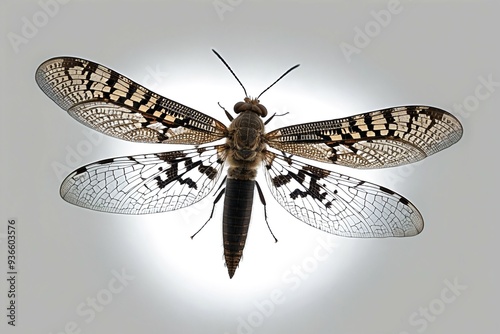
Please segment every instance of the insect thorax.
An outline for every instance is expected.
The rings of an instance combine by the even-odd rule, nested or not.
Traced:
[[[229,127],[228,135],[226,143],[227,147],[227,160],[230,166],[228,172],[228,177],[237,179],[250,180],[255,179],[258,167],[260,166],[266,146],[264,139],[264,123],[259,115],[252,111],[243,111],[232,122]]]

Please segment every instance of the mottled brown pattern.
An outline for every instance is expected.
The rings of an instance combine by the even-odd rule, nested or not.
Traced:
[[[57,104],[84,125],[108,135],[133,142],[190,144],[196,147],[183,150],[105,159],[76,169],[62,183],[60,193],[65,200],[76,205],[94,210],[117,213],[142,214],[171,211],[192,205],[207,196],[215,187],[227,161],[229,169],[216,201],[224,194],[223,231],[224,256],[230,278],[234,275],[242,256],[250,223],[257,172],[262,165],[270,191],[279,204],[294,217],[322,231],[345,237],[402,237],[415,235],[423,231],[424,221],[417,208],[406,198],[389,189],[299,161],[294,156],[356,168],[376,168],[397,166],[417,161],[457,143],[462,134],[462,126],[454,116],[443,110],[427,106],[404,106],[384,109],[338,119],[289,126],[265,133],[264,123],[262,119],[267,116],[267,110],[258,100],[247,97],[234,106],[236,118],[225,112],[232,121],[229,127],[209,116],[153,92],[107,67],[80,58],[60,57],[45,61],[36,72],[36,80],[41,89]],[[225,138],[225,143],[211,146],[197,146]],[[265,206],[265,201],[260,193],[261,201]]]

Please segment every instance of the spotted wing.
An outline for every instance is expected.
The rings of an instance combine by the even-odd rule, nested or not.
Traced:
[[[457,142],[461,138],[463,130],[459,120],[449,113],[437,108],[425,106],[403,106],[374,111],[346,118],[302,124],[280,128],[267,134],[268,145],[281,151],[322,162],[333,163],[355,168],[378,168],[396,166],[418,161],[428,156],[446,148]]]
[[[309,225],[332,234],[347,237],[396,237],[413,236],[421,232],[424,224],[423,219],[415,206],[404,197],[386,188],[327,170],[311,166],[284,156],[268,152],[264,164],[267,182],[273,196],[290,214]]]
[[[114,71],[96,63],[83,59],[68,57],[61,57],[48,60],[39,66],[36,72],[36,81],[45,94],[73,117],[85,125],[102,133],[118,138],[135,142],[190,144],[200,144],[210,142],[225,137],[226,126],[215,119],[188,107],[159,95]]]
[[[222,171],[225,159],[225,149],[221,145],[179,151],[112,158],[96,162],[80,168],[71,173],[62,183],[60,191],[61,197],[70,203],[93,210],[127,214],[143,214],[169,211],[179,209],[194,204],[206,196],[214,186]]]

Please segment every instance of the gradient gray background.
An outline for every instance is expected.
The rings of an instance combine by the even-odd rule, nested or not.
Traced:
[[[62,333],[74,323],[82,333],[422,333],[498,333],[498,308],[498,175],[497,162],[500,91],[499,3],[494,1],[402,1],[388,24],[381,27],[370,13],[388,9],[389,1],[218,1],[230,7],[219,16],[212,1],[68,1],[47,17],[37,1],[2,1],[0,5],[2,26],[1,99],[2,190],[0,238],[2,278],[6,270],[5,236],[8,217],[18,219],[18,333]],[[331,237],[294,219],[275,202],[266,188],[269,220],[279,242],[275,245],[264,223],[262,206],[256,204],[244,258],[231,281],[222,260],[221,207],[217,207],[214,219],[193,241],[189,238],[208,218],[213,197],[190,208],[175,212],[143,216],[112,215],[81,209],[64,202],[57,193],[63,176],[55,172],[54,165],[66,165],[67,172],[97,159],[180,148],[173,146],[136,144],[94,134],[90,145],[89,132],[41,93],[34,80],[34,71],[43,60],[60,55],[78,56],[104,64],[159,93],[227,122],[217,102],[229,109],[244,97],[241,88],[211,51],[213,47],[223,55],[254,97],[288,68],[299,62],[301,66],[260,98],[271,112],[290,112],[272,121],[269,128],[309,121],[336,118],[387,107],[408,104],[427,104],[450,110],[462,121],[465,131],[460,143],[415,165],[378,171],[358,171],[329,166],[333,170],[389,187],[409,198],[423,214],[427,227],[415,238],[366,240]],[[341,43],[355,44],[356,29],[377,28],[370,41],[347,61],[340,47]],[[16,51],[8,40],[12,33],[22,35],[22,27],[35,16],[41,26]],[[93,319],[76,311],[80,304],[94,297],[113,297]],[[113,271],[123,271],[133,277],[120,293],[110,294],[108,284],[113,281]],[[5,310],[6,280],[0,280],[1,309]],[[1,332],[14,333],[1,310]],[[455,293],[447,290],[447,282],[455,282],[466,288]],[[490,93],[480,82],[490,76],[496,84]],[[431,322],[418,314],[425,308],[430,308]],[[469,103],[460,113],[455,105]]]

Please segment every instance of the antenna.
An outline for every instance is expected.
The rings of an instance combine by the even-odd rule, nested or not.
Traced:
[[[233,71],[223,58],[213,49],[212,50],[216,55],[223,63],[226,66],[236,79],[243,89],[245,94],[245,97],[248,97],[248,95],[245,88],[241,82]]]
[[[213,49],[212,50],[216,55],[223,63],[226,66],[236,79],[243,89],[246,97],[248,97],[248,95],[245,88],[241,82],[233,71],[223,58]],[[274,82],[258,95],[257,100],[258,100],[261,95],[268,90],[273,86],[280,80],[290,72],[300,66],[300,64],[297,64],[289,69],[283,74]]]
[[[300,66],[300,64],[297,64],[289,69],[283,74],[273,83],[258,95],[257,100],[258,100],[260,96],[274,85],[286,75],[293,70]]]

